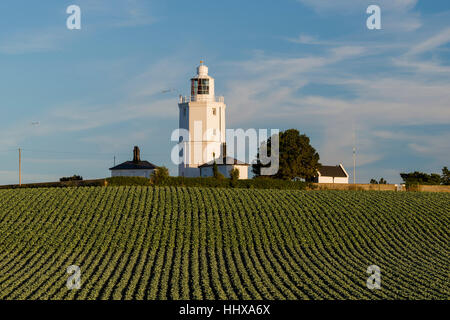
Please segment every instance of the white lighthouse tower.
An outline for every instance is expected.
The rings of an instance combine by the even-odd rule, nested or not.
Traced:
[[[214,78],[208,75],[208,67],[201,61],[197,69],[197,75],[191,79],[191,97],[180,97],[179,105],[179,128],[189,131],[189,136],[183,138],[183,148],[182,153],[183,162],[179,166],[179,175],[187,177],[200,177],[200,166],[225,156],[225,117],[226,105],[223,97],[215,97],[214,82]]]

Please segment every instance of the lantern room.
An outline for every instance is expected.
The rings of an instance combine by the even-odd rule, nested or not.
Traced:
[[[199,66],[197,68],[197,75],[191,79],[191,101],[210,100],[214,98],[214,79],[208,75],[208,67],[201,61]]]

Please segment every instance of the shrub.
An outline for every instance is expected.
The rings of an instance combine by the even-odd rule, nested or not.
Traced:
[[[239,178],[240,174],[239,169],[235,168],[231,170],[230,171],[230,177],[232,181],[237,181]]]
[[[226,177],[221,173],[219,172],[218,167],[216,161],[214,161],[213,168],[213,177],[216,179],[223,179]]]
[[[78,175],[74,175],[71,177],[64,177],[60,178],[60,182],[75,181],[82,181],[83,179],[83,177]]]
[[[400,173],[400,175],[405,183],[407,187],[411,185],[440,185],[441,183],[441,176],[437,174],[433,173],[429,174],[415,171],[416,172],[408,173]]]
[[[370,180],[370,184],[387,184],[387,181],[383,178],[381,178],[378,182],[376,179],[372,179]]]
[[[443,185],[450,185],[450,172],[447,167],[444,167],[442,170],[442,172],[441,181]]]
[[[162,166],[163,167],[159,167],[155,170],[153,172],[151,176],[151,180],[153,184],[159,185],[165,182],[169,177],[169,171],[166,167]]]

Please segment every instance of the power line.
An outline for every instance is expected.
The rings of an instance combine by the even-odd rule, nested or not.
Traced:
[[[2,153],[15,152],[13,153],[17,152],[17,148],[15,149],[10,149],[0,150],[0,153]]]
[[[62,154],[83,155],[93,155],[104,156],[125,155],[130,155],[130,153],[118,153],[112,152],[108,153],[88,152],[84,152],[62,151],[40,150],[33,149],[23,148],[22,147],[22,151],[32,152],[37,153],[58,154]],[[166,156],[169,154],[152,154],[144,153],[141,155],[148,156]],[[16,149],[10,149],[12,150],[8,150],[0,151],[1,152],[15,152],[18,150]]]

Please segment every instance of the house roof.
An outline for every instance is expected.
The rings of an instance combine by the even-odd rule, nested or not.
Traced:
[[[318,170],[321,176],[334,177],[347,177],[347,175],[343,168],[339,165],[337,166],[320,166]]]
[[[225,165],[244,165],[248,166],[250,165],[246,163],[236,159],[229,157],[224,157],[220,159],[220,158],[214,160],[206,163],[198,167],[200,168],[212,166],[214,165],[214,161],[216,161],[216,163],[218,166]]]
[[[153,164],[147,161],[128,161],[123,163],[109,169],[110,170],[143,170],[156,169],[157,167]]]

